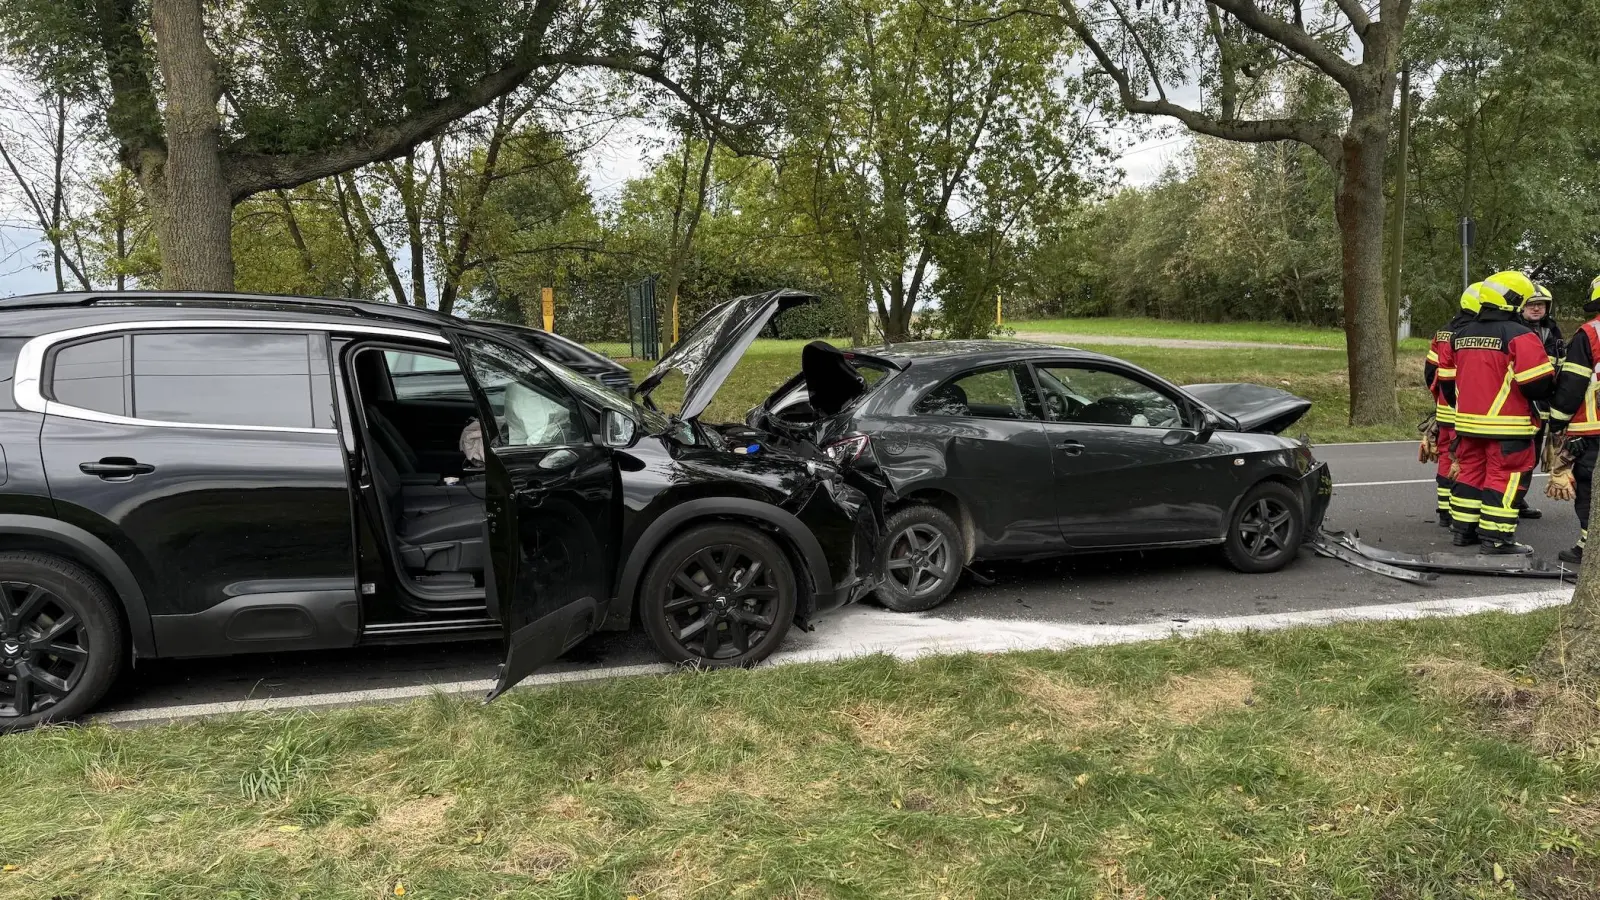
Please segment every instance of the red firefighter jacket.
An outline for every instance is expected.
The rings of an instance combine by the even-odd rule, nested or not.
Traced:
[[[1455,411],[1450,401],[1446,399],[1439,373],[1439,362],[1441,354],[1448,354],[1453,333],[1476,319],[1475,314],[1462,310],[1434,335],[1426,360],[1424,370],[1424,383],[1434,397],[1436,421],[1442,425],[1454,425]],[[1445,372],[1444,378],[1452,381],[1457,373],[1452,369]]]
[[[1566,355],[1559,372],[1555,393],[1550,403],[1550,418],[1556,422],[1568,422],[1567,432],[1574,435],[1600,435],[1600,413],[1597,413],[1594,374],[1597,356],[1600,352],[1600,318],[1585,323],[1577,331],[1566,349]]]
[[[1446,353],[1440,356],[1436,380],[1442,384],[1446,398],[1453,401],[1456,431],[1462,435],[1490,438],[1531,438],[1538,432],[1538,420],[1531,401],[1548,397],[1555,387],[1555,368],[1540,339],[1508,311],[1486,307],[1475,320],[1454,333]],[[1445,377],[1453,369],[1453,378]]]

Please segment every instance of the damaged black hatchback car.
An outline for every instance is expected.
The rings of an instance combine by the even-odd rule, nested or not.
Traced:
[[[78,716],[95,706],[128,661],[503,636],[507,646],[496,695],[595,631],[640,624],[666,659],[712,667],[751,664],[775,650],[791,627],[866,594],[879,520],[866,496],[832,463],[731,442],[695,417],[754,334],[746,320],[720,322],[662,365],[684,370],[690,387],[678,417],[657,413],[529,351],[499,330],[405,306],[287,297],[162,293],[32,295],[0,301],[0,732]]]
[[[1311,403],[1282,391],[1252,384],[1177,386],[1124,360],[1079,350],[1025,342],[949,341],[909,343],[846,352],[819,341],[803,349],[802,370],[747,416],[752,432],[783,436],[801,446],[820,446],[826,458],[873,476],[884,485],[887,522],[880,550],[878,599],[891,609],[928,610],[949,595],[965,565],[976,559],[1028,559],[1087,552],[1216,545],[1233,567],[1248,572],[1273,572],[1293,560],[1303,539],[1317,532],[1331,496],[1331,477],[1305,443],[1276,435],[1302,417]]]

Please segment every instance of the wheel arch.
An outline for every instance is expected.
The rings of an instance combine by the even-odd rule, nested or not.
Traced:
[[[771,504],[747,498],[701,498],[676,505],[652,522],[628,551],[617,581],[617,589],[604,626],[611,631],[629,628],[635,618],[644,571],[661,547],[678,532],[697,525],[719,522],[751,525],[774,537],[796,571],[811,587],[797,598],[796,617],[804,623],[823,599],[832,593],[834,581],[821,544],[801,520],[785,510]]]
[[[1257,477],[1235,495],[1228,508],[1227,514],[1223,521],[1222,540],[1226,540],[1234,519],[1244,498],[1252,491],[1263,484],[1272,483],[1280,484],[1291,491],[1299,500],[1298,479],[1290,470],[1273,470],[1264,473]],[[1302,509],[1302,515],[1308,515],[1310,510]]]
[[[974,558],[976,550],[976,526],[968,505],[959,495],[942,486],[927,485],[917,488],[903,495],[888,507],[887,514],[892,516],[896,512],[911,505],[927,505],[935,507],[950,516],[960,530],[963,543],[963,564],[970,564]]]
[[[82,566],[105,583],[117,600],[129,637],[134,659],[157,656],[152,626],[144,591],[128,565],[106,544],[92,533],[72,524],[41,516],[2,514],[0,518],[0,550],[28,550],[56,555]]]

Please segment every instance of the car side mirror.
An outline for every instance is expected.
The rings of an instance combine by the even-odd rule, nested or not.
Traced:
[[[1209,441],[1217,429],[1222,424],[1220,419],[1210,410],[1201,410],[1201,424],[1195,435],[1195,443],[1204,443]]]
[[[619,410],[607,409],[602,413],[602,441],[605,446],[615,449],[626,449],[634,444],[638,436],[639,427],[637,421]]]

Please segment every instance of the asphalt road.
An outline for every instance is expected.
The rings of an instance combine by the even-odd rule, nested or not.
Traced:
[[[1409,585],[1303,551],[1296,563],[1274,575],[1248,576],[1226,569],[1208,552],[1123,554],[1044,563],[984,566],[994,585],[965,584],[932,616],[942,621],[921,623],[959,636],[962,620],[1013,621],[1016,628],[1177,622],[1504,594],[1547,587],[1548,583],[1489,577],[1445,576],[1432,586]],[[341,651],[141,663],[103,708],[112,711],[470,682],[494,677],[500,647],[474,643],[423,647],[375,647]],[[1448,548],[1448,533],[1434,524],[1432,470],[1414,461],[1414,443],[1381,443],[1319,446],[1315,453],[1332,467],[1336,487],[1326,526],[1358,531],[1367,543],[1413,553]],[[605,668],[638,666],[657,662],[645,639],[636,634],[607,634],[590,639],[551,669],[579,676]],[[1569,505],[1543,500],[1541,479],[1535,482],[1535,505],[1546,509],[1543,520],[1523,522],[1518,536],[1547,558],[1575,541],[1576,522]],[[789,643],[803,650],[851,641],[850,629],[882,629],[891,614],[863,610],[824,617],[813,634],[791,636]]]

